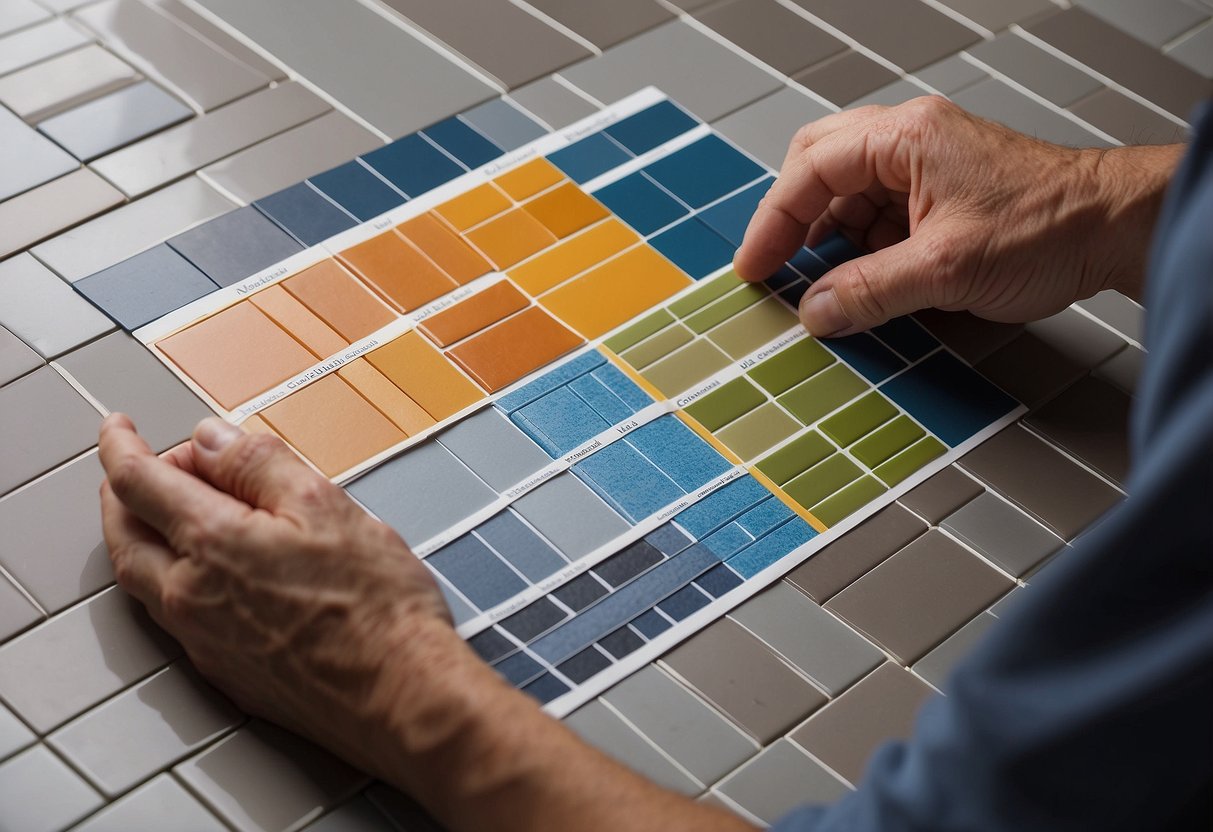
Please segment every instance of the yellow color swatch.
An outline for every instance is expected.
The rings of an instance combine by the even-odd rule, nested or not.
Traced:
[[[521,209],[515,209],[466,233],[466,239],[483,252],[498,270],[503,270],[547,247],[556,241],[556,237],[536,219]]]
[[[408,333],[367,355],[367,360],[437,421],[444,419],[483,398],[484,394],[474,383],[462,374],[416,331]]]
[[[601,262],[638,241],[636,233],[618,221],[611,219],[571,239],[565,241],[525,264],[510,271],[509,276],[525,291],[536,296]]]
[[[338,374],[399,428],[409,436],[413,435],[435,424],[435,420],[419,405],[406,395],[393,383],[361,357],[338,370]]]
[[[463,231],[509,209],[512,203],[500,190],[491,183],[486,183],[475,188],[436,207],[435,212],[459,231]]]
[[[498,186],[516,201],[521,201],[555,184],[564,178],[563,174],[544,158],[537,158],[511,171],[497,177],[494,181]]]

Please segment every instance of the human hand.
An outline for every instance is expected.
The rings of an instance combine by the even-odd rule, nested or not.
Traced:
[[[366,514],[339,488],[311,470],[275,436],[249,435],[217,418],[203,421],[190,441],[157,458],[125,416],[110,416],[102,426],[99,455],[109,477],[101,488],[103,527],[119,584],[147,606],[153,618],[181,644],[200,672],[247,712],[270,719],[315,740],[368,771],[388,777],[398,765],[393,729],[413,700],[432,695],[430,691],[410,690],[436,668],[475,674],[479,664],[450,626],[449,614],[434,579],[395,532]]]
[[[738,274],[749,280],[766,279],[802,245],[814,246],[836,229],[873,252],[832,270],[810,287],[800,302],[801,321],[814,336],[847,335],[926,307],[968,311],[990,320],[1017,322],[1043,318],[1108,287],[1136,297],[1139,292],[1149,241],[1165,187],[1182,151],[1182,146],[1076,150],[1046,143],[973,116],[941,97],[922,97],[893,108],[870,106],[828,116],[803,127],[792,142],[779,177],[757,209],[734,261]]]

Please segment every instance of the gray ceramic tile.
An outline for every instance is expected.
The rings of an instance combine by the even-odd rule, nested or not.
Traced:
[[[915,319],[925,327],[943,343],[971,365],[976,363],[1015,338],[1023,329],[1023,324],[1008,324],[984,320],[966,312],[947,312],[931,309],[914,314]]]
[[[123,412],[130,416],[144,438],[154,451],[160,452],[188,438],[197,422],[213,413],[158,360],[136,340],[123,332],[116,332],[60,358],[59,362],[91,395],[112,412]]]
[[[36,741],[36,735],[8,709],[0,704],[0,760],[6,759]]]
[[[911,734],[915,716],[924,701],[932,695],[930,687],[905,670],[891,663],[886,663],[815,715],[789,736],[793,740],[852,783],[858,783],[868,759],[878,746],[889,739],[905,739]]]
[[[977,364],[975,368],[991,381],[1028,407],[1036,407],[1051,398],[1082,375],[1084,368],[1031,333],[1025,332],[1014,340]]]
[[[8,163],[0,168],[0,200],[6,199],[76,169],[79,165],[78,161],[5,108],[0,105],[0,146],[4,146],[6,158],[20,163]]]
[[[42,613],[21,593],[19,589],[4,576],[0,574],[0,640],[8,638],[29,627],[42,619]]]
[[[1076,5],[1138,39],[1159,48],[1210,18],[1210,11],[1183,0],[1076,0]]]
[[[1213,79],[1213,24],[1207,24],[1174,44],[1165,51],[1168,56],[1208,79]]]
[[[0,204],[0,258],[12,254],[55,234],[76,223],[89,218],[123,201],[122,194],[87,168],[81,168],[66,175],[25,192]]]
[[[944,520],[941,526],[1006,571],[1018,577],[1022,576],[1063,546],[1064,541],[1000,498],[987,492],[980,495]]]
[[[847,784],[826,769],[787,739],[779,739],[748,764],[717,785],[718,790],[753,815],[768,824],[772,824],[796,807],[807,803],[826,804],[834,802],[848,791]]]
[[[793,80],[839,107],[843,107],[897,79],[897,75],[887,68],[861,53],[851,50],[847,50],[793,76]]]
[[[582,0],[530,0],[529,5],[537,8],[601,49],[606,49],[658,25],[670,19],[672,14],[651,0],[615,0],[609,4],[580,2]]]
[[[1078,306],[1119,332],[1126,338],[1140,345],[1145,340],[1144,323],[1145,314],[1142,307],[1116,290],[1105,290],[1086,300],[1078,302]]]
[[[817,683],[833,698],[883,661],[883,652],[788,583],[779,582],[733,611],[730,616]]]
[[[269,85],[270,78],[241,63],[195,35],[171,17],[160,13],[137,0],[104,0],[75,12],[74,17],[102,36],[108,45],[147,74],[177,91],[199,110],[207,111]]]
[[[321,114],[330,108],[327,104],[300,84],[289,82],[258,92],[197,118],[102,157],[91,164],[93,168],[131,196],[137,196],[190,173],[199,168]]]
[[[989,608],[987,612],[995,617],[1000,619],[1008,617],[1028,596],[1026,585],[1021,585],[1014,589]]]
[[[599,700],[594,700],[564,719],[564,723],[585,741],[661,786],[689,795],[697,794],[704,785],[695,781]]]
[[[0,326],[0,387],[13,380],[37,368],[43,364],[43,359],[19,338],[14,335],[4,327]]]
[[[366,797],[360,795],[305,827],[308,832],[397,832],[397,827]]]
[[[227,286],[266,268],[303,249],[301,245],[251,205],[227,213],[169,239],[166,243],[220,286]]]
[[[731,619],[725,618],[717,621],[663,657],[662,663],[761,743],[768,743],[823,704],[827,698],[783,662],[760,641]]]
[[[727,0],[722,4],[715,4],[695,12],[695,18],[741,48],[786,75],[792,75],[843,51],[847,47],[841,41],[794,12],[772,0]]]
[[[33,597],[46,610],[53,613],[101,589],[113,580],[111,565],[101,531],[98,493],[104,474],[96,453],[90,453],[0,500],[0,563]]]
[[[703,784],[712,784],[759,751],[757,744],[655,665],[649,665],[616,686],[603,696],[604,700],[625,718],[627,722],[681,765]]]
[[[8,35],[0,39],[0,76],[89,43],[90,37],[64,20],[55,18]]]
[[[139,76],[137,71],[109,52],[95,44],[90,44],[0,78],[0,103],[31,123],[40,121],[134,82]]]
[[[1129,346],[1095,369],[1093,375],[1110,383],[1129,395],[1135,395],[1137,385],[1145,359],[1145,352],[1133,346]]]
[[[990,41],[985,41],[969,48],[966,52],[982,63],[1007,76],[1028,89],[1056,104],[1066,106],[1100,89],[1103,85],[1093,77],[1016,34],[1008,32]]]
[[[805,124],[830,114],[831,110],[797,90],[789,87],[783,87],[775,93],[755,102],[716,122],[713,127],[723,135],[773,169],[778,170],[782,165],[792,139],[798,129]]]
[[[83,823],[73,828],[73,832],[129,832],[140,829],[180,829],[195,832],[225,832],[226,827],[182,787],[170,774],[157,777],[89,818]]]
[[[463,420],[440,435],[439,440],[442,444],[490,486],[499,491],[516,484],[529,475],[550,464],[550,458],[528,437],[520,431],[493,407],[488,407]]]
[[[1019,426],[1013,426],[1004,430],[961,459],[961,465],[1065,539],[1071,540],[1121,499],[1119,492],[1069,460],[1047,444]]]
[[[39,124],[39,129],[78,158],[86,161],[177,123],[193,115],[189,108],[151,82],[143,81],[50,118]]]
[[[0,389],[0,495],[76,456],[95,444],[101,420],[100,414],[51,367],[44,367],[19,379]]]
[[[1209,94],[1210,82],[1187,67],[1158,52],[1152,47],[1081,9],[1073,7],[1025,27],[1029,32],[1077,61],[1157,104],[1178,117],[1185,118],[1196,104]]]
[[[49,15],[46,9],[31,0],[3,0],[0,4],[0,35],[23,28],[46,19]]]
[[[1079,125],[997,79],[991,78],[960,91],[952,97],[955,102],[976,115],[999,122],[1018,131],[1050,142],[1077,147],[1108,146],[1106,142]]]
[[[73,282],[102,270],[160,243],[166,238],[232,209],[234,205],[197,177],[190,177],[69,230],[35,247],[32,253],[62,277]]]
[[[53,832],[69,825],[99,807],[103,802],[101,796],[44,746],[37,745],[0,765],[0,804],[5,807],[4,823],[6,828],[28,832]]]
[[[209,166],[201,171],[202,175],[225,192],[247,203],[294,184],[312,175],[348,161],[356,156],[382,146],[382,140],[344,114],[334,111],[273,137]]]
[[[112,798],[126,791],[150,775],[208,744],[245,719],[240,712],[184,664],[179,662],[60,728],[47,738],[48,743],[63,755],[103,793]]]
[[[504,150],[512,150],[537,138],[547,132],[544,128],[516,107],[502,99],[492,99],[459,114],[459,118],[485,136]]]
[[[1103,362],[1125,346],[1123,340],[1075,310],[1067,309],[1054,316],[1029,323],[1026,327],[1027,332],[1033,335],[1083,369],[1089,369]]]
[[[980,614],[912,666],[913,671],[946,695],[946,682],[952,670],[961,660],[967,656],[990,628],[998,619],[987,611]]]
[[[905,70],[911,71],[934,62],[978,40],[978,33],[944,14],[916,0],[852,0],[848,2],[833,0],[793,0],[799,5]]]
[[[778,80],[681,21],[672,21],[618,45],[598,56],[560,72],[562,76],[600,101],[611,102],[649,85],[657,86],[704,121],[713,121],[778,88]]]
[[[217,285],[182,256],[165,244],[160,244],[117,264],[76,282],[74,287],[128,330],[133,330],[217,289]]]
[[[370,785],[364,793],[367,799],[381,812],[392,820],[401,832],[444,832],[414,800],[398,790],[377,782]]]
[[[786,579],[819,603],[823,603],[852,582],[927,530],[926,524],[899,506],[891,505],[829,545],[787,575]]]
[[[0,696],[39,733],[46,732],[171,661],[181,652],[176,643],[151,623],[142,607],[114,587],[0,647]]]
[[[376,468],[348,486],[348,491],[381,519],[414,544],[419,544],[457,523],[496,498],[496,494],[454,456],[437,442],[428,442]]]
[[[272,80],[279,81],[287,77],[283,68],[274,63],[215,23],[190,7],[182,0],[146,0],[151,4],[227,55],[256,72]]]
[[[909,664],[922,656],[1012,587],[1012,581],[937,531],[932,530],[897,553],[829,601],[826,607],[878,643],[904,663]]]
[[[954,55],[936,63],[918,70],[915,74],[918,79],[945,95],[951,95],[988,77],[986,72],[958,55]]]
[[[1123,484],[1128,476],[1130,464],[1129,434],[1130,396],[1111,384],[1093,377],[1087,377],[1078,382],[1029,417],[1027,424],[1053,442],[1118,484]]]
[[[1021,23],[1058,10],[1058,6],[1049,0],[943,0],[943,4],[990,31],[998,32],[1013,23]]]
[[[1112,89],[1104,89],[1070,107],[1071,112],[1108,134],[1129,145],[1164,144],[1183,143],[1186,139],[1186,128]]]
[[[424,127],[495,94],[491,88],[390,20],[390,15],[353,0],[272,0],[250,4],[244,0],[202,0],[201,4],[253,40],[284,65],[293,69],[390,137],[397,137]],[[282,26],[283,19],[309,19],[309,26]]]
[[[563,473],[517,500],[512,506],[516,511],[571,560],[581,557],[624,532],[629,524],[571,473]]]
[[[895,106],[915,98],[931,94],[931,90],[920,85],[909,79],[900,79],[852,102],[851,107],[858,107],[871,105],[890,106]]]
[[[496,78],[507,87],[515,87],[551,73],[591,54],[585,47],[518,6],[492,0],[471,0],[457,5],[410,0],[383,0],[387,4]],[[475,25],[469,25],[469,20],[476,20]]]
[[[545,122],[553,129],[559,129],[596,112],[597,108],[581,96],[550,77],[541,79],[511,91],[510,97],[529,112]]]
[[[941,520],[984,491],[981,485],[954,466],[948,466],[900,498],[900,503],[932,524],[938,524]]]
[[[300,824],[334,806],[365,782],[364,776],[328,753],[293,734],[265,723],[253,721],[197,756],[177,766],[173,771],[228,822],[242,832],[280,830]]]

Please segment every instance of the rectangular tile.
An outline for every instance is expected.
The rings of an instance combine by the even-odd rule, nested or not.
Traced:
[[[6,157],[15,160],[20,160],[20,164],[6,164],[0,171],[0,199],[6,199],[78,168],[78,161],[5,108],[0,106],[0,143],[5,147]]]
[[[875,0],[860,2],[841,0],[796,0],[797,4],[907,71],[912,71],[933,62],[978,40],[977,33],[924,3],[913,0],[906,2],[882,2]]]
[[[0,692],[8,704],[39,733],[46,732],[171,661],[180,651],[180,647],[151,623],[142,607],[114,587],[0,647]]]
[[[43,620],[43,615],[22,593],[13,582],[0,575],[0,612],[0,639],[7,639]]]
[[[36,741],[36,735],[7,708],[0,706],[0,760],[6,759]]]
[[[7,0],[0,9],[0,34],[8,33],[44,20],[50,16],[47,10],[31,0]]]
[[[447,354],[454,360],[488,392],[495,392],[552,361],[583,343],[581,339],[541,309],[531,308],[501,322],[451,349]]]
[[[82,46],[90,41],[90,37],[61,18],[52,18],[36,25],[13,32],[0,39],[0,75],[4,75],[32,64]]]
[[[649,741],[644,738],[615,712],[598,700],[594,700],[565,718],[565,724],[587,742],[609,756],[639,772],[660,786],[689,795],[696,793],[704,786],[691,778],[687,772],[675,765]]]
[[[89,218],[123,201],[122,194],[90,170],[82,168],[0,203],[0,257],[5,257],[40,241],[76,223]]]
[[[44,363],[43,359],[19,338],[11,333],[8,329],[0,326],[0,387],[17,378],[39,367]]]
[[[943,0],[945,5],[963,16],[993,32],[997,32],[1014,23],[1022,23],[1057,11],[1058,6],[1049,0]]]
[[[1107,146],[1106,142],[1081,126],[1021,93],[997,79],[990,78],[958,92],[952,97],[955,102],[976,115],[996,121],[1018,131],[1055,143],[1076,147],[1098,147]]]
[[[5,821],[15,829],[61,829],[77,821],[103,804],[102,797],[45,746],[37,745],[0,765],[0,799],[6,807]]]
[[[792,87],[781,87],[776,92],[739,109],[714,123],[715,129],[772,168],[777,170],[781,167],[791,141],[797,129],[805,124],[830,114],[832,110]]]
[[[1148,3],[1137,0],[1079,0],[1077,5],[1141,41],[1159,48],[1210,18],[1211,11],[1182,0],[1152,0]]]
[[[1094,77],[1057,57],[1017,34],[1008,32],[990,41],[984,41],[969,48],[967,52],[979,61],[1008,76],[1018,83],[1058,105],[1067,106],[1099,90],[1103,85]]]
[[[166,243],[221,287],[230,285],[301,250],[302,246],[254,208],[247,206],[224,214],[169,239]]]
[[[984,491],[982,485],[955,466],[948,466],[901,497],[899,503],[925,519],[930,524],[936,524]]]
[[[78,158],[87,161],[193,116],[193,111],[150,81],[142,81],[42,121],[38,126],[40,131],[51,138]]]
[[[217,289],[217,285],[168,245],[160,244],[76,282],[74,288],[129,330],[133,330]]]
[[[618,0],[609,6],[565,0],[536,0],[530,4],[589,41],[600,49],[606,49],[643,32],[670,19],[671,14],[657,4],[643,0]]]
[[[693,13],[696,19],[785,75],[793,75],[804,69],[844,50],[845,44],[799,15],[771,0],[729,0],[724,3],[710,6]]]
[[[57,470],[46,477],[0,500],[0,526],[6,531],[0,542],[0,563],[45,610],[54,613],[113,582],[112,569],[102,534],[98,506],[98,494],[104,475],[96,454],[91,453]]]
[[[149,775],[213,741],[246,718],[240,712],[185,664],[177,663],[129,689],[57,730],[48,737],[48,743],[68,759],[105,794],[112,798],[126,791]]]
[[[848,49],[799,72],[793,74],[793,80],[839,107],[843,107],[856,100],[897,79],[895,73],[861,53]]]
[[[386,0],[388,5],[428,31],[511,88],[549,74],[569,64],[590,56],[590,51],[518,6],[493,0],[480,0],[457,7],[406,0]],[[475,19],[476,25],[468,26],[468,19]],[[516,48],[521,43],[528,44],[526,49]]]
[[[249,203],[382,145],[382,140],[344,114],[337,112],[329,112],[313,120],[279,134],[202,169],[202,177],[243,202]]]
[[[132,83],[140,77],[133,68],[98,45],[90,44],[0,78],[0,102],[18,115],[30,122],[37,122]]]
[[[1026,421],[1028,425],[1114,482],[1123,485],[1130,472],[1130,444],[1129,427],[1131,396],[1095,377],[1089,376],[1082,379],[1031,415]]]
[[[1184,142],[1187,132],[1185,128],[1147,107],[1112,89],[1104,89],[1070,106],[1070,111],[1094,126],[1128,145],[1173,144]]]
[[[1064,541],[1000,498],[986,491],[941,521],[941,527],[1014,576],[1021,577],[1065,545]]]
[[[0,434],[0,493],[5,493],[86,450],[96,442],[96,435],[100,425],[100,414],[87,402],[51,367],[44,367],[0,389],[0,424],[3,428]]]
[[[135,0],[106,0],[74,12],[74,17],[101,35],[108,45],[151,77],[159,80],[181,94],[198,110],[208,111],[267,86],[270,78],[227,54],[196,35],[169,15],[160,13]]]
[[[84,823],[75,828],[75,832],[126,832],[143,824],[156,828],[169,828],[176,826],[202,832],[223,832],[226,827],[168,773],[159,776],[88,818]]]
[[[545,134],[544,128],[527,114],[504,98],[493,98],[458,114],[458,118],[486,137],[503,150],[507,151],[515,149]]]
[[[1210,82],[1180,63],[1172,60],[1136,38],[1122,31],[1080,8],[1073,7],[1026,26],[1028,32],[1084,65],[1154,102],[1179,118],[1186,118],[1197,103],[1209,94]]]
[[[789,812],[806,802],[829,804],[847,793],[847,784],[810,757],[787,739],[781,738],[766,748],[753,760],[716,786],[720,792],[765,823],[773,824]]]
[[[962,55],[957,54],[916,71],[915,77],[934,89],[949,96],[988,77],[986,70],[965,59]]]
[[[138,196],[248,146],[319,115],[329,109],[326,103],[297,83],[287,82],[271,89],[260,91],[178,126],[97,159],[91,167],[131,196]]]
[[[400,136],[424,127],[487,98],[495,91],[390,20],[388,14],[353,0],[308,0],[302,3],[290,0],[250,4],[241,0],[204,0],[201,5],[253,40],[284,65],[290,67],[389,136]],[[282,26],[282,19],[309,19],[309,26]],[[349,59],[352,53],[361,56],[355,63]]]
[[[1143,308],[1137,303],[1115,290],[1105,290],[1088,299],[1077,304],[1081,309],[1091,314],[1127,338],[1140,344],[1144,342],[1144,320],[1145,316]]]

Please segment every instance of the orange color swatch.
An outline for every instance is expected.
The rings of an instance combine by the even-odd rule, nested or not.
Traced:
[[[241,422],[240,427],[245,433],[250,434],[264,433],[266,434],[277,435],[275,431],[262,419],[260,415],[254,414]]]
[[[158,342],[157,346],[220,405],[229,410],[278,384],[315,363],[316,357],[251,303],[238,303]]]
[[[426,319],[418,325],[419,329],[439,346],[445,347],[482,329],[529,305],[529,300],[510,282],[502,281],[461,302]]]
[[[545,248],[555,242],[555,236],[533,217],[521,209],[515,209],[467,233],[467,239],[488,257],[498,270],[502,270]]]
[[[690,285],[693,281],[654,250],[646,245],[631,250],[543,296],[539,302],[561,319],[588,338],[598,337]]]
[[[351,342],[359,340],[394,320],[396,316],[386,305],[372,294],[335,260],[327,259],[284,281],[283,287],[326,322],[339,334]]]
[[[435,420],[419,405],[407,396],[394,384],[365,360],[360,358],[337,370],[339,375],[407,435],[411,436],[435,424]]]
[[[570,182],[560,186],[526,203],[524,209],[558,237],[563,238],[609,215],[609,211],[595,199]]]
[[[258,292],[250,298],[251,302],[299,341],[318,358],[326,358],[339,352],[349,345],[347,341],[279,285],[274,285]]]
[[[410,332],[367,355],[367,360],[406,394],[411,399],[423,407],[437,422],[481,400],[484,395],[474,384],[461,374],[433,347],[416,332]]]
[[[475,188],[436,207],[434,211],[458,230],[463,231],[509,209],[513,204],[493,183],[486,183]]]
[[[458,363],[489,392],[497,391],[582,344],[583,340],[540,309],[534,307],[489,329],[449,351],[448,355]]]
[[[270,426],[330,478],[345,471],[406,438],[405,434],[337,375],[328,375],[303,388],[263,411],[261,415]]]
[[[509,275],[524,291],[536,296],[595,265],[640,240],[635,232],[615,219],[611,219],[573,238],[563,242],[532,260],[510,271]]]
[[[507,173],[498,176],[494,181],[502,190],[516,201],[521,201],[555,184],[563,179],[564,175],[546,159],[536,158]]]
[[[458,235],[433,214],[426,213],[418,216],[398,226],[397,231],[402,234],[431,259],[441,269],[457,283],[462,285],[493,270],[491,264],[472,248]]]
[[[376,289],[389,301],[405,312],[411,311],[456,288],[458,284],[434,263],[395,231],[391,230],[342,251],[338,256],[349,267]]]

